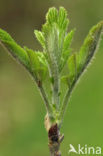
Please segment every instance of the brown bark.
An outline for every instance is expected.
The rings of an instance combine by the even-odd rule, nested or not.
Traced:
[[[60,147],[60,145],[64,137],[64,135],[60,135],[59,129],[57,125],[58,124],[53,124],[55,125],[52,125],[48,132],[49,144],[50,156],[61,156],[61,152],[59,151]]]

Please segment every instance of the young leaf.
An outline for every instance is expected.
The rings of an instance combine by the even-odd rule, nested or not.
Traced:
[[[69,83],[68,82],[69,87],[69,89],[72,85],[74,81],[75,79],[76,81],[77,76],[76,63],[76,53],[72,54],[71,56],[68,60],[68,65],[69,73],[69,77],[68,81]]]
[[[58,15],[59,13],[58,18],[58,24],[60,29],[65,32],[67,31],[67,28],[69,23],[69,19],[67,17],[67,11],[62,7],[60,7],[59,11]]]
[[[78,79],[93,57],[95,52],[96,52],[98,45],[99,47],[99,42],[101,38],[101,36],[103,29],[103,21],[99,23],[91,29],[83,44],[78,53],[72,54],[72,55],[68,60],[69,76],[67,79],[68,83],[68,88],[67,93],[66,93],[62,104],[61,107],[60,116],[59,114],[61,121],[59,125],[61,126],[62,120],[65,112],[66,106],[67,108],[68,101],[75,85]]]
[[[62,59],[60,67],[60,72],[62,70],[68,59],[72,51],[72,49],[70,47],[74,34],[75,30],[72,30],[72,31],[68,33],[65,37],[63,45],[62,54],[61,59]]]
[[[44,50],[45,50],[46,46],[45,43],[45,39],[43,33],[41,31],[35,30],[34,33],[37,39],[40,43]]]
[[[18,45],[7,32],[1,29],[0,30],[0,40],[2,44],[6,47],[11,54],[13,56],[17,59],[18,59],[20,63],[22,63],[28,70],[29,68],[29,59],[27,54],[25,50]]]
[[[67,13],[65,9],[62,7],[61,6],[58,12],[55,8],[53,8],[49,9],[49,10],[46,16],[46,24],[43,25],[42,31],[44,35],[46,43],[46,51],[48,54],[49,60],[49,64],[53,64],[54,67],[55,62],[54,64],[53,59],[55,59],[57,63],[55,69],[58,65],[58,69],[61,61],[61,57],[62,51],[64,40],[66,33],[69,21],[67,17]],[[52,68],[52,65],[50,65],[50,68]]]
[[[28,49],[26,46],[25,49],[27,51],[30,61],[30,66],[31,72],[33,72],[35,78],[39,80],[43,80],[45,78],[47,70],[47,64],[45,59],[45,55],[44,57],[43,52],[41,52],[33,51],[32,49]]]
[[[72,41],[75,30],[71,30],[71,32],[69,32],[66,36],[64,40],[63,47],[63,52],[67,51],[70,47],[71,41]]]
[[[53,7],[54,8],[50,8],[46,16],[47,23],[51,26],[54,24],[52,23],[57,23],[57,19],[58,15],[57,9]]]
[[[77,53],[72,54],[70,58],[68,60],[69,76],[68,80],[69,84],[68,82],[69,87],[73,87],[73,86],[76,82],[79,77],[87,66],[88,64],[91,60],[94,55],[94,54],[96,51],[99,44],[99,43],[103,29],[103,22],[101,22],[99,23],[91,29],[82,46],[80,49],[81,50]]]
[[[80,50],[78,55],[77,56],[77,62],[78,60],[77,65],[78,74],[81,74],[88,64],[96,51],[98,46],[99,46],[99,43],[103,29],[103,22],[101,22],[99,23],[93,27],[90,31],[83,44]]]

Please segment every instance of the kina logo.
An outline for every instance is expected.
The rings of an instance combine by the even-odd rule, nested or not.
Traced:
[[[96,147],[92,147],[94,146],[89,147],[88,145],[81,146],[79,143],[76,149],[72,144],[68,145],[70,146],[69,149],[68,154],[70,155],[72,153],[79,155],[87,155],[85,154],[90,155],[101,155],[102,153],[102,148],[98,146]]]

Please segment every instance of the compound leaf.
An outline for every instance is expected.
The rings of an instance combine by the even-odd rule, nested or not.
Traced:
[[[7,32],[1,29],[0,30],[0,40],[2,44],[6,47],[13,57],[14,57],[19,60],[19,62],[23,64],[25,67],[29,69],[29,59],[27,54],[25,50],[18,45]]]
[[[30,66],[31,70],[36,78],[40,80],[43,80],[45,78],[47,70],[47,65],[45,57],[43,53],[44,52],[33,51],[32,49],[28,49],[26,46],[25,48],[28,54],[30,61]]]
[[[68,85],[71,89],[73,86],[76,82],[80,76],[91,60],[93,58],[94,54],[96,51],[99,44],[100,38],[101,40],[101,36],[103,29],[103,22],[101,22],[99,23],[91,29],[82,46],[80,49],[80,51],[76,53],[74,53],[69,57],[68,62],[69,75],[68,80]]]
[[[93,27],[90,31],[83,44],[82,47],[81,47],[79,52],[77,56],[77,61],[78,59],[77,65],[77,69],[80,74],[86,67],[90,61],[96,51],[98,46],[99,46],[99,42],[101,38],[101,36],[103,29],[103,22],[101,22],[96,25],[94,26]]]
[[[63,67],[66,61],[69,56],[70,48],[69,50],[71,39],[72,41],[73,31],[68,35],[67,32],[67,28],[69,23],[69,19],[67,17],[67,11],[62,7],[61,6],[58,12],[57,9],[53,7],[54,8],[50,8],[46,16],[46,22],[43,26],[42,28],[42,32],[38,31],[35,31],[35,34],[37,38],[42,45],[43,49],[45,49],[44,51],[47,53],[48,57],[48,61],[49,67],[53,77],[57,73],[61,72],[60,69],[62,65]]]

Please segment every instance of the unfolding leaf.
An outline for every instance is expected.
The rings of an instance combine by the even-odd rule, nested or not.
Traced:
[[[30,61],[31,68],[34,73],[36,69],[40,67],[40,63],[38,57],[39,56],[35,53],[37,52],[35,52],[31,49],[29,49],[25,47],[26,52],[27,51]]]
[[[45,43],[45,39],[43,33],[41,31],[35,30],[34,33],[37,39],[40,43],[44,50],[46,48],[45,45],[46,47]]]
[[[19,59],[17,60],[21,62],[19,63],[22,63],[29,71],[29,59],[27,54],[25,50],[18,45],[7,32],[1,29],[0,30],[0,40],[3,45],[4,43],[4,45],[8,50],[11,54],[13,56],[17,59]]]
[[[5,31],[1,29],[0,30],[0,40],[5,42],[6,41],[14,41],[10,35]]]
[[[47,67],[47,61],[45,55],[45,53],[41,52],[38,51],[37,54],[39,60],[41,64],[42,65]]]
[[[47,23],[52,26],[52,24],[57,22],[58,13],[56,8],[52,7],[54,8],[50,8],[46,16]]]
[[[66,31],[67,31],[67,28],[69,23],[69,19],[67,17],[67,11],[62,7],[60,7],[58,15],[58,24],[60,29]]]
[[[47,66],[45,58],[42,52],[33,51],[32,49],[28,49],[26,46],[25,48],[28,54],[30,60],[30,64],[31,70],[36,78],[40,80],[43,80],[45,78],[47,70]]]
[[[62,70],[68,59],[72,51],[72,49],[70,47],[74,34],[74,31],[76,30],[72,30],[72,31],[68,33],[65,37],[63,45],[62,54],[61,59],[60,72]]]
[[[93,27],[90,31],[78,53],[74,53],[69,57],[68,61],[69,75],[69,79],[68,77],[69,82],[68,85],[72,87],[76,82],[84,70],[87,66],[88,64],[91,60],[94,55],[94,54],[96,51],[97,47],[99,44],[99,43],[103,29],[103,22],[100,22],[100,23]]]
[[[98,47],[101,36],[103,29],[103,22],[101,22],[99,23],[93,27],[90,31],[83,44],[77,56],[77,67],[78,73],[81,73],[86,67],[92,58],[97,49],[97,47]]]
[[[70,49],[68,47],[70,46],[70,42],[73,34],[73,32],[70,32],[69,37],[66,37],[68,24],[69,24],[69,21],[67,17],[67,11],[62,7],[61,6],[58,12],[57,9],[53,7],[54,8],[50,8],[46,16],[46,22],[43,26],[42,28],[42,32],[36,32],[36,36],[40,43],[41,38],[41,34],[43,34],[43,40],[45,40],[45,50],[48,56],[48,62],[50,70],[53,75],[51,76],[55,77],[55,76],[59,71],[60,73],[60,69],[61,65],[63,67],[69,55],[69,53]],[[64,40],[65,36],[67,39],[65,39],[65,43]],[[63,48],[64,46],[64,51],[63,52]],[[63,54],[63,58],[62,60],[62,56]],[[64,43],[64,45],[62,44]]]
[[[64,40],[63,47],[63,53],[68,50],[70,49],[70,45],[74,35],[75,30],[71,30],[71,32],[69,32],[66,36]]]
[[[68,64],[69,74],[69,78],[68,82],[70,83],[68,83],[70,87],[71,86],[72,86],[73,81],[76,80],[77,76],[76,62],[76,53],[72,54],[70,58],[68,60]]]

